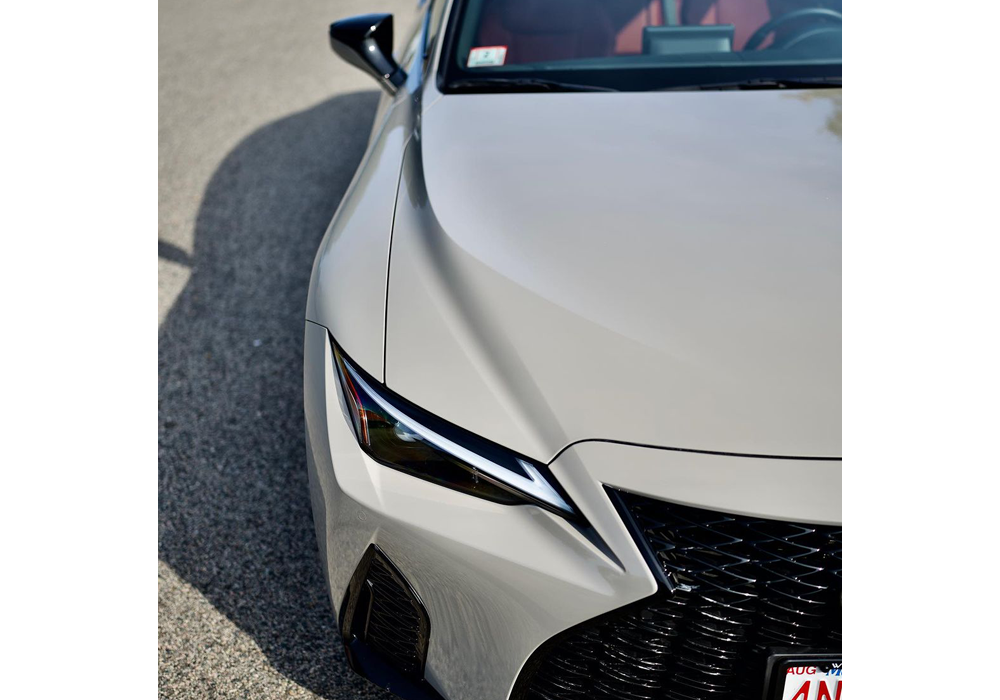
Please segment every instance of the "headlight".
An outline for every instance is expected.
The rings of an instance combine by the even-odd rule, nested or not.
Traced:
[[[372,458],[384,465],[443,486],[503,504],[534,504],[563,516],[574,517],[575,512],[568,499],[553,483],[546,467],[436,417],[394,394],[348,361],[334,342],[333,347],[337,371],[359,445]]]

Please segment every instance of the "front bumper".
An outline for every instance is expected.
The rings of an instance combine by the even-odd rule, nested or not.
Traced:
[[[830,524],[840,521],[840,462],[750,459],[642,448],[597,442],[580,443],[562,453],[549,467],[606,546],[585,535],[562,518],[532,506],[503,506],[447,489],[377,464],[361,451],[347,422],[327,329],[307,321],[305,337],[304,396],[309,479],[315,524],[333,607],[338,614],[352,575],[371,544],[377,545],[406,578],[426,609],[431,626],[424,673],[427,682],[448,700],[506,700],[526,660],[548,639],[585,621],[655,594],[659,584],[605,489],[609,486],[689,505],[763,517]]]

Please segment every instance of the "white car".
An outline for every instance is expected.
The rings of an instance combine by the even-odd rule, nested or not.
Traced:
[[[392,57],[392,17],[376,14],[334,23],[330,36],[336,53],[372,74],[384,89],[366,155],[317,252],[305,323],[304,396],[312,503],[322,563],[352,669],[407,699],[842,700],[841,617],[841,7],[835,0],[432,0],[399,55]]]

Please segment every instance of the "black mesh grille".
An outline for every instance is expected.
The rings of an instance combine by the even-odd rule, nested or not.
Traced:
[[[369,645],[388,660],[400,671],[406,674],[418,674],[423,670],[419,649],[421,622],[415,602],[402,582],[398,580],[380,557],[376,556],[372,562],[367,578],[371,594],[371,603],[364,638]]]
[[[367,550],[349,584],[342,608],[341,628],[349,658],[357,669],[358,654],[375,655],[405,677],[416,679],[422,678],[430,629],[427,614],[415,593],[401,573],[378,547],[373,545]],[[357,644],[363,645],[364,649],[358,649]]]
[[[663,580],[663,591],[654,597],[579,626],[540,648],[528,663],[515,691],[515,697],[548,700],[574,700],[584,698],[621,698],[627,700],[760,700],[767,657],[774,649],[841,651],[841,529],[732,515],[671,504],[620,492],[613,492]]]

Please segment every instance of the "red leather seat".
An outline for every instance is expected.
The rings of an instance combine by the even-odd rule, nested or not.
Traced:
[[[767,0],[683,0],[680,15],[682,24],[699,24],[703,25],[730,24],[735,26],[733,50],[737,51],[741,50],[751,35],[771,18]]]
[[[652,0],[643,6],[642,9],[617,32],[615,43],[615,55],[641,54],[642,50],[642,41],[643,31],[646,26],[660,26],[664,25],[662,0]],[[678,8],[681,0],[676,0]]]
[[[699,24],[703,25],[724,24],[731,24],[735,25],[733,50],[741,50],[750,36],[761,26],[771,18],[767,0],[676,0],[678,9],[677,17],[681,18],[680,24]],[[615,54],[639,54],[642,49],[642,31],[647,26],[663,26],[662,0],[652,0],[617,33],[615,50]]]

